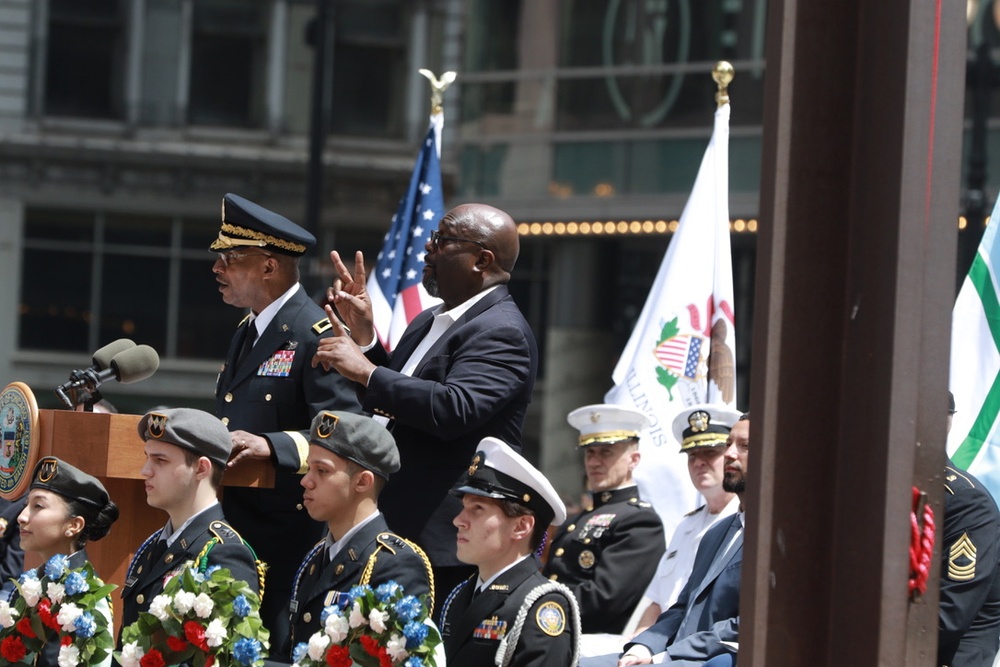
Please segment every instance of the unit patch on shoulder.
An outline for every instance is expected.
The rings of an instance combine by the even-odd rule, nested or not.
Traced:
[[[553,601],[549,601],[542,604],[538,609],[536,613],[536,622],[539,628],[547,635],[554,637],[560,636],[565,631],[566,625],[566,614],[563,608],[559,603]]]

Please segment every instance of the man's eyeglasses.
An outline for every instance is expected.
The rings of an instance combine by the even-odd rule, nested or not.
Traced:
[[[244,252],[230,251],[216,253],[216,258],[222,262],[223,266],[228,266],[239,261],[244,258],[248,257],[257,256],[271,257],[271,254],[262,252]]]
[[[438,247],[442,241],[460,242],[464,242],[476,244],[484,249],[489,250],[487,245],[479,241],[458,237],[442,235],[437,229],[431,232],[430,242],[433,246]]]

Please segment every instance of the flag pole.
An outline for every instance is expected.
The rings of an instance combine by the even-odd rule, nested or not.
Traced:
[[[734,78],[734,67],[727,61],[718,61],[714,67],[712,73],[712,79],[717,83],[718,90],[715,96],[715,100],[718,106],[722,106],[729,103],[728,86]]]
[[[443,124],[443,94],[458,77],[455,71],[447,71],[439,78],[431,71],[427,69],[418,69],[419,73],[428,79],[431,89],[431,107],[430,111],[431,121],[435,129],[435,138],[438,158],[440,158],[441,148],[441,135]]]

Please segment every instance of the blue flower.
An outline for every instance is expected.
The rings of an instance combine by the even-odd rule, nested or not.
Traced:
[[[376,597],[381,602],[386,602],[398,593],[402,593],[402,586],[393,580],[387,582],[378,586],[375,590]]]
[[[410,595],[402,598],[393,606],[398,617],[405,623],[416,619],[423,610],[422,605],[418,599],[414,596]]]
[[[84,612],[74,620],[77,635],[82,638],[89,638],[93,637],[97,629],[95,620],[90,612]]]
[[[222,567],[218,565],[211,565],[205,569],[204,575],[210,578],[213,573]]]
[[[417,656],[411,656],[403,663],[403,667],[425,667],[425,663],[421,657]]]
[[[321,613],[320,618],[320,624],[325,625],[328,617],[332,614],[340,616],[342,615],[342,611],[340,607],[336,605],[329,605],[324,608]]]
[[[232,652],[233,657],[242,665],[249,666],[261,658],[261,643],[257,640],[244,637],[236,641],[233,647]]]
[[[410,621],[403,627],[403,634],[406,639],[406,649],[413,649],[419,647],[427,638],[429,630],[428,626],[423,623],[415,621]]]
[[[38,578],[37,572],[34,569],[23,572],[18,578],[18,582],[23,585],[26,581],[31,580],[37,580]]]
[[[294,663],[299,664],[303,658],[307,655],[308,648],[308,644],[305,642],[300,642],[293,648],[291,656]]]
[[[234,599],[233,606],[234,613],[240,618],[244,618],[251,613],[251,605],[245,596],[241,594]]]
[[[64,583],[66,595],[74,596],[89,591],[90,587],[85,576],[77,570],[68,575]]]
[[[68,566],[68,559],[66,555],[57,554],[49,559],[45,566],[45,573],[49,578],[49,579],[57,581],[62,578]]]
[[[348,594],[351,603],[357,599],[366,595],[373,590],[369,585],[359,585],[351,588]]]

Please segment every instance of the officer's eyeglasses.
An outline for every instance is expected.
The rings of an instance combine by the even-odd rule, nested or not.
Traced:
[[[491,249],[485,244],[479,241],[458,237],[442,235],[437,229],[431,232],[430,242],[435,247],[439,247],[441,241],[460,242],[465,242],[475,244],[487,250]]]
[[[244,252],[230,251],[216,253],[216,258],[221,261],[224,267],[227,267],[232,264],[237,262],[246,257],[258,256],[271,257],[271,254],[263,252]]]

